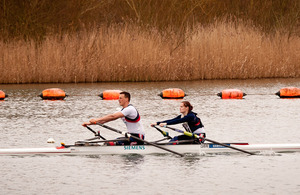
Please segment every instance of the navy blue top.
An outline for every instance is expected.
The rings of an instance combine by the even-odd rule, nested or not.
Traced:
[[[189,127],[190,127],[191,131],[193,132],[199,128],[205,127],[204,126],[201,121],[199,117],[195,116],[198,114],[190,111],[187,115],[182,118],[181,119],[181,115],[179,115],[176,117],[172,119],[163,121],[157,122],[158,126],[161,123],[167,123],[167,125],[171,125],[176,124],[187,122]]]

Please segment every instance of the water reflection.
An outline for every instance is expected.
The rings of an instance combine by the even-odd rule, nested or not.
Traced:
[[[144,157],[145,159],[144,155],[136,154],[129,154],[125,155],[121,155],[121,159],[125,162],[123,163],[119,163],[122,164],[122,168],[123,167],[127,170],[133,169],[138,167],[136,166],[139,165],[143,163],[144,161]]]

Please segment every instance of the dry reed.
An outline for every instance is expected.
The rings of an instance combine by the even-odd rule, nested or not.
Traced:
[[[238,25],[228,22],[218,22],[205,27],[199,25],[192,30],[185,30],[183,37],[171,31],[167,34],[163,34],[154,28],[146,30],[131,24],[97,28],[72,34],[64,34],[49,36],[39,45],[32,41],[13,41],[9,43],[0,42],[0,83],[41,83],[60,82],[64,83],[73,82],[129,81],[161,81],[211,79],[236,79],[259,78],[300,77],[300,37],[277,33],[271,36],[242,23]]]

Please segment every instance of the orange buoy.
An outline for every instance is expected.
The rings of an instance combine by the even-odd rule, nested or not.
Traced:
[[[40,93],[40,96],[41,98],[47,100],[62,100],[67,96],[63,90],[58,88],[51,88],[49,89],[43,90],[41,95]]]
[[[182,89],[176,88],[168,88],[170,89],[166,89],[162,91],[162,92],[158,95],[164,99],[183,99],[186,95]]]
[[[102,92],[99,96],[104,100],[115,100],[119,99],[119,96],[122,91],[120,90],[106,90]]]
[[[0,100],[4,100],[7,96],[1,89],[0,92]]]
[[[247,95],[240,90],[236,89],[226,89],[216,95],[220,96],[223,99],[241,99],[245,96]]]
[[[280,89],[281,90],[276,93],[275,94],[279,96],[281,98],[300,98],[300,88],[292,87],[288,87],[284,88]]]

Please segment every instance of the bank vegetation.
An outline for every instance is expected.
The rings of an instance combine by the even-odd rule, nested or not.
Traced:
[[[252,0],[213,1],[199,0],[121,0],[103,1],[95,0],[53,1],[41,0],[1,1],[0,34],[0,83],[49,83],[123,81],[160,81],[214,79],[237,79],[260,78],[300,77],[300,2],[296,0],[287,1],[271,0],[256,1]]]

